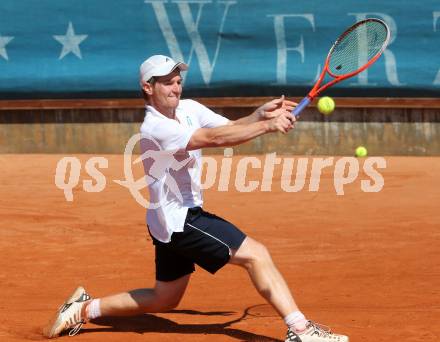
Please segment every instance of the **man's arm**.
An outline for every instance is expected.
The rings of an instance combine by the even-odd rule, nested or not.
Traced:
[[[200,128],[195,131],[191,137],[188,143],[186,150],[193,150],[208,147],[217,147],[234,146],[248,141],[254,138],[267,133],[279,131],[283,133],[286,133],[294,127],[295,117],[288,111],[282,110],[278,116],[268,120],[254,122],[247,124],[243,124],[227,125],[214,128]]]

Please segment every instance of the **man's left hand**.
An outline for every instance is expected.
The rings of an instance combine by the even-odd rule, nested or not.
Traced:
[[[271,119],[278,116],[286,111],[290,112],[296,107],[297,103],[287,100],[283,94],[280,98],[270,101],[259,107],[256,111],[259,120],[266,120]]]

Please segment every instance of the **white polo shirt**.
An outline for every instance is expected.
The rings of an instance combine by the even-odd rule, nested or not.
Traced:
[[[144,168],[149,191],[149,207],[147,213],[147,223],[151,233],[158,241],[169,242],[173,232],[182,232],[188,208],[202,206],[203,202],[201,187],[201,150],[186,151],[186,147],[194,131],[200,128],[211,128],[226,125],[230,120],[215,113],[203,105],[193,100],[181,100],[176,110],[176,120],[168,118],[150,106],[146,106],[145,118],[140,130],[142,135],[141,144],[141,150]]]

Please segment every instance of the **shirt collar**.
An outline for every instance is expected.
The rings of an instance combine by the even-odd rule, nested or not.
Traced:
[[[160,118],[165,118],[171,120],[173,119],[171,119],[161,113],[156,109],[153,106],[147,105],[144,107],[146,108],[146,112],[147,114],[151,113],[152,115],[162,117]],[[179,105],[176,109],[176,117],[179,118],[179,113],[181,110]]]

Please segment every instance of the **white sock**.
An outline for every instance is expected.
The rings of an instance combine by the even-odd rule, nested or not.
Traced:
[[[297,332],[300,332],[306,329],[307,322],[308,322],[303,314],[299,311],[294,311],[285,317],[284,320],[287,326]]]
[[[100,303],[100,299],[93,299],[88,305],[86,309],[86,315],[88,320],[91,320],[97,318],[101,316]]]

